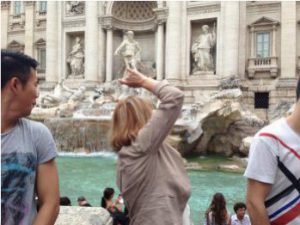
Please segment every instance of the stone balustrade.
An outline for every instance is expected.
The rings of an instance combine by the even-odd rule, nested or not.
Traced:
[[[25,13],[20,13],[22,14],[14,15],[10,15],[9,24],[11,30],[13,30],[15,25],[19,25],[20,27],[18,28],[24,29],[25,23]]]
[[[251,58],[249,59],[248,74],[249,78],[254,78],[256,72],[266,72],[270,74],[270,77],[274,78],[278,76],[278,57],[266,57],[264,58]]]

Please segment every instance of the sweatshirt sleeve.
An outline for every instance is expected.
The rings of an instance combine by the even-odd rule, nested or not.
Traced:
[[[145,153],[156,153],[163,142],[169,133],[173,126],[181,111],[182,106],[184,98],[184,95],[182,91],[175,87],[171,85],[165,80],[156,85],[154,92],[155,95],[159,98],[161,102],[157,110],[155,110],[147,124],[140,130],[134,144],[135,146],[136,144],[139,150]]]

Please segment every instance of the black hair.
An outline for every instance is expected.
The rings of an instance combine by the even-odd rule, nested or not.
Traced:
[[[20,52],[13,51],[11,50],[1,49],[1,90],[6,85],[8,81],[14,77],[16,77],[20,80],[23,85],[24,86],[27,82],[30,76],[31,69],[32,67],[35,71],[38,64],[38,62],[34,59],[29,56],[24,54]]]
[[[213,198],[209,207],[206,211],[205,215],[207,220],[207,224],[211,224],[209,222],[209,213],[212,212],[212,216],[216,224],[223,224],[226,220],[227,213],[226,206],[226,201],[224,195],[221,193],[215,193],[213,196]]]
[[[71,202],[69,198],[67,197],[60,197],[60,205],[63,206],[71,206]]]
[[[115,192],[113,188],[108,188],[110,187],[106,188],[105,189],[103,193],[103,196],[101,200],[101,207],[106,208],[107,204],[106,205],[106,200],[110,200],[113,196]]]
[[[296,91],[296,97],[297,101],[300,100],[300,77],[299,77],[297,86]]]
[[[236,203],[235,203],[233,208],[235,212],[235,214],[238,210],[238,209],[242,208],[247,209],[246,204],[242,202],[238,202]]]

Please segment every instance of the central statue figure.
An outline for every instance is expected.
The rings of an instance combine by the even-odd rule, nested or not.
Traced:
[[[127,31],[124,35],[124,39],[118,48],[116,49],[115,54],[116,55],[122,56],[124,61],[125,65],[126,68],[137,69],[137,66],[140,62],[141,61],[140,56],[141,49],[139,44],[138,42],[134,40],[134,32],[132,31]]]

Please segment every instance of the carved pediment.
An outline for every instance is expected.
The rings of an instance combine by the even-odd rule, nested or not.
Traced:
[[[7,46],[8,49],[19,51],[23,52],[24,48],[24,44],[22,44],[14,40],[10,42]]]
[[[253,27],[261,26],[272,25],[278,25],[279,23],[279,21],[274,20],[264,16],[260,18],[248,26]]]
[[[18,42],[14,40],[12,41],[8,44],[8,47],[13,46],[21,46],[23,45]]]
[[[37,45],[45,44],[46,42],[46,40],[42,38],[38,39],[35,43]]]

